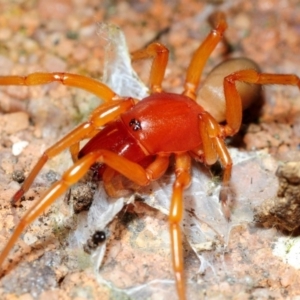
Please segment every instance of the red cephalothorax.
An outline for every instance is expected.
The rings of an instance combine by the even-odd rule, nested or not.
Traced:
[[[199,146],[201,142],[201,138],[197,129],[199,128],[199,116],[203,110],[195,101],[186,96],[176,94],[161,92],[163,93],[155,93],[144,99],[137,104],[130,110],[120,116],[125,126],[130,133],[150,155],[161,153],[167,153],[184,152],[192,150]],[[195,130],[189,130],[192,128],[198,128]]]
[[[116,173],[121,174],[138,185],[144,186],[161,177],[168,167],[170,155],[174,155],[176,179],[174,183],[169,215],[170,230],[173,264],[178,295],[181,300],[185,299],[184,267],[182,249],[182,240],[180,224],[183,216],[183,192],[190,182],[191,158],[196,159],[210,166],[219,160],[224,170],[223,180],[220,198],[225,212],[229,188],[232,162],[224,141],[225,137],[233,135],[240,129],[242,117],[242,109],[248,106],[256,92],[256,86],[264,84],[288,84],[300,87],[300,79],[296,76],[259,73],[257,66],[247,59],[234,59],[221,64],[212,71],[198,93],[200,99],[195,98],[203,68],[211,53],[219,42],[227,26],[224,14],[218,12],[214,17],[214,28],[195,52],[189,65],[182,95],[163,92],[161,87],[168,59],[168,49],[160,43],[152,43],[145,49],[133,53],[132,59],[153,58],[150,76],[150,87],[151,95],[139,101],[131,98],[122,98],[101,82],[84,76],[67,73],[34,73],[27,76],[0,76],[0,85],[34,85],[45,84],[56,81],[68,86],[84,89],[93,93],[103,99],[105,103],[96,108],[91,114],[90,118],[44,152],[23,184],[13,197],[12,203],[16,205],[31,185],[38,173],[47,161],[69,147],[74,162],[73,166],[63,174],[61,180],[57,181],[22,218],[0,256],[0,267],[26,226],[32,223],[48,207],[73,184],[77,182],[96,164],[103,166],[99,174],[103,181],[106,191],[111,195],[119,195],[112,182]],[[88,143],[80,150],[80,140],[89,139]],[[219,125],[222,120],[225,125]]]

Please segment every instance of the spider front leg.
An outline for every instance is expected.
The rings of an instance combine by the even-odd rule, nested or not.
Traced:
[[[178,295],[180,300],[186,299],[185,291],[184,268],[182,245],[182,236],[180,224],[183,217],[184,208],[183,205],[183,190],[189,186],[191,178],[190,176],[191,162],[191,157],[187,152],[182,154],[177,154],[175,157],[175,169],[176,179],[173,186],[173,193],[171,203],[169,216],[170,230],[171,242],[172,254],[173,268],[175,273],[175,277]]]
[[[46,84],[54,82],[58,82],[64,85],[72,87],[76,87],[85,90],[94,94],[100,98],[107,102],[114,100],[120,100],[121,98],[108,87],[104,84],[98,81],[88,77],[80,75],[68,73],[59,73],[61,72],[48,73],[33,73],[26,76],[0,76],[0,86],[9,85],[26,86],[41,85]]]
[[[183,94],[195,100],[196,100],[196,92],[204,66],[212,52],[223,37],[223,34],[227,27],[226,19],[225,14],[221,12],[217,12],[217,13],[211,16],[213,23],[213,29],[210,33],[198,48],[194,54],[187,70],[187,74],[186,76],[184,90]]]
[[[49,190],[29,209],[20,221],[7,244],[0,254],[0,266],[1,268],[4,261],[20,236],[26,227],[31,224],[34,220],[42,214],[44,210],[48,207],[72,185],[79,181],[88,171],[95,162],[102,163],[117,171],[129,179],[142,186],[149,184],[150,180],[155,180],[161,176],[166,170],[169,164],[169,155],[158,155],[154,161],[145,169],[138,164],[131,161],[108,150],[98,150],[100,151],[91,152],[80,159],[70,168],[65,172],[60,180],[53,184]]]
[[[231,173],[232,167],[232,161],[230,155],[226,146],[224,142],[223,129],[210,114],[204,111],[199,117],[199,130],[202,142],[201,148],[193,152],[197,155],[199,152],[203,162],[208,165],[212,165],[219,159],[223,168],[223,175],[222,184],[219,197],[222,205],[222,209],[224,214],[227,219],[230,219],[231,211],[230,213],[230,208],[234,199],[234,194],[230,186]],[[201,151],[203,153],[201,156]]]
[[[71,154],[72,152],[73,161],[77,160],[76,154],[76,150],[74,148],[79,149],[79,142],[84,139],[89,138],[99,131],[102,126],[118,117],[122,113],[134,106],[134,99],[128,99],[126,100],[121,100],[109,102],[99,106],[92,113],[88,121],[80,125],[59,141],[45,151],[36,164],[24,182],[20,189],[16,192],[12,198],[12,204],[15,205],[19,204],[20,199],[29,188],[33,182],[39,172],[48,160],[52,158],[57,155],[64,150],[70,147],[72,149]]]

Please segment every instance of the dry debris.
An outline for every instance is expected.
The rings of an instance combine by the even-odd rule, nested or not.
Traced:
[[[300,221],[300,162],[289,162],[280,166],[277,171],[276,174],[279,180],[279,187],[277,197],[271,198],[266,200],[258,207],[253,210],[255,211],[254,220],[258,223],[260,223],[267,227],[271,227],[275,226],[288,231],[293,231],[300,226],[299,219]]]

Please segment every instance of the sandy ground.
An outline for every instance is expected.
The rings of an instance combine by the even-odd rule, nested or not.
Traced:
[[[193,52],[210,30],[207,18],[214,11],[220,9],[226,13],[229,25],[224,41],[215,50],[205,68],[205,74],[216,64],[229,57],[247,56],[257,62],[262,71],[270,73],[288,73],[300,75],[300,4],[298,0],[238,1],[172,1],[163,4],[159,1],[118,1],[102,3],[94,0],[12,1],[1,0],[0,5],[0,75],[16,74],[23,75],[36,71],[66,71],[101,79],[103,74],[105,37],[97,36],[100,21],[119,25],[124,32],[130,51],[141,49],[154,40],[164,43],[170,50],[170,58],[163,87],[167,91],[181,92],[186,68]],[[299,161],[300,129],[300,92],[296,87],[278,86],[263,87],[263,104],[259,115],[246,114],[245,124],[237,138],[230,142],[235,163],[232,180],[237,192],[237,204],[230,223],[225,223],[218,207],[209,214],[210,204],[205,204],[205,216],[198,215],[199,203],[193,201],[200,175],[194,170],[194,184],[186,194],[186,213],[184,227],[187,241],[184,243],[188,299],[299,299],[300,255],[297,233],[284,231],[278,222],[269,222],[266,228],[253,222],[253,210],[264,201],[276,198],[278,183],[275,173],[278,166],[287,161]],[[95,272],[89,256],[81,248],[75,250],[69,237],[84,217],[73,214],[73,209],[67,203],[68,195],[61,198],[28,228],[11,253],[4,266],[7,272],[0,282],[0,299],[164,299],[176,296],[171,265],[166,211],[158,206],[151,207],[140,201],[123,209],[107,228],[108,240],[101,271]],[[86,118],[89,113],[100,102],[96,97],[83,91],[55,84],[26,88],[5,87],[0,89],[1,124],[0,165],[1,206],[0,245],[4,246],[18,220],[39,196],[71,163],[68,153],[63,153],[47,164],[26,196],[21,208],[12,209],[9,200],[19,186],[14,176],[16,171],[23,171],[26,176],[42,152]],[[143,81],[147,83],[150,62],[133,63]],[[201,169],[205,174],[203,189],[217,189],[211,174]],[[168,195],[171,186],[169,173],[158,190]],[[206,237],[200,243],[195,236],[200,232]],[[105,197],[101,191],[97,199]],[[21,147],[20,153],[15,147]]]

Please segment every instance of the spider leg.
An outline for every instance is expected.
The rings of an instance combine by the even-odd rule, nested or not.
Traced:
[[[183,191],[190,183],[190,179],[191,158],[188,153],[184,153],[180,154],[175,154],[175,169],[176,179],[173,186],[173,193],[171,203],[169,216],[170,230],[171,242],[172,254],[173,268],[175,273],[175,277],[178,295],[180,300],[186,299],[185,294],[184,271],[184,267],[182,245],[182,236],[181,232],[180,223],[183,217],[183,213],[184,209],[183,204]]]
[[[272,84],[291,85],[300,87],[300,79],[298,76],[291,74],[274,74],[260,73],[252,69],[247,70],[243,70],[235,72],[225,77],[224,82],[224,91],[226,102],[226,120],[227,124],[224,128],[224,133],[226,136],[233,135],[239,130],[241,124],[242,118],[242,111],[241,98],[237,90],[236,85],[236,81],[263,85],[264,84]]]
[[[198,48],[194,54],[187,70],[187,74],[186,76],[183,95],[187,96],[195,100],[196,98],[196,90],[199,84],[200,79],[204,66],[212,52],[215,48],[222,38],[223,34],[227,27],[227,25],[224,13],[218,12],[212,16],[213,18],[214,28]]]
[[[79,181],[88,171],[92,165],[96,162],[104,163],[113,169],[117,171],[129,179],[140,185],[147,185],[151,180],[155,180],[163,174],[169,165],[169,155],[158,155],[154,161],[145,169],[138,164],[131,161],[108,150],[98,150],[100,151],[91,152],[80,159],[70,168],[63,174],[61,180],[55,182],[47,192],[28,210],[20,221],[7,244],[1,253],[0,258],[0,266],[2,266],[3,262],[26,227],[31,224],[34,220],[42,214],[44,210],[48,207],[72,185]]]
[[[215,121],[214,120],[209,113],[204,111],[203,113],[199,115],[199,132],[201,137],[202,143],[202,144],[199,149],[195,150],[196,154],[202,151],[201,159],[204,163],[208,165],[212,165],[217,161],[218,157],[216,149],[214,144],[213,139],[218,136],[220,130],[219,129],[219,124]]]
[[[232,160],[230,156],[229,152],[225,144],[223,139],[217,136],[214,140],[215,145],[221,164],[223,168],[223,177],[222,184],[219,196],[219,200],[221,201],[222,206],[222,210],[225,216],[228,220],[230,220],[231,212],[231,208],[235,200],[234,193],[230,185],[230,181],[232,168]]]
[[[134,99],[128,99],[126,100],[118,100],[111,102],[105,103],[96,108],[92,113],[88,121],[80,125],[52,146],[45,151],[36,164],[28,176],[19,190],[15,194],[12,198],[12,204],[15,205],[19,204],[20,199],[29,188],[37,175],[47,161],[57,155],[64,150],[75,145],[75,148],[78,147],[80,141],[84,139],[88,138],[98,132],[100,127],[113,120],[121,114],[131,108],[134,104]],[[72,147],[73,151],[72,155],[76,155],[74,149]]]
[[[116,172],[114,169],[107,167],[103,173],[102,178],[104,185],[106,193],[111,197],[117,197],[122,196],[118,190],[115,187],[112,182],[113,179],[116,173]]]
[[[230,182],[232,166],[232,161],[230,155],[226,146],[224,142],[223,129],[208,112],[203,112],[199,117],[200,120],[199,125],[199,129],[202,141],[203,160],[206,164],[210,165],[214,164],[219,157],[219,159],[223,168],[223,174],[222,185],[219,198],[221,202],[224,214],[228,220],[230,217],[230,207],[232,203],[233,199],[233,193],[230,187]]]
[[[69,152],[70,152],[73,163],[75,163],[78,159],[78,155],[80,151],[80,142],[76,142],[76,143],[70,146],[69,148]],[[96,130],[90,134],[87,138],[91,138],[96,135],[99,131],[100,130]]]
[[[149,83],[151,93],[162,92],[162,88],[161,86],[163,81],[168,60],[169,50],[163,45],[159,43],[151,43],[147,48],[133,52],[131,55],[133,61],[134,60],[143,59],[152,57],[153,61],[150,74]]]
[[[69,86],[76,87],[85,90],[94,94],[101,99],[107,102],[114,100],[118,100],[121,98],[116,94],[108,87],[104,84],[98,81],[88,77],[81,75],[60,72],[48,73],[33,73],[26,76],[0,76],[0,85],[12,85],[25,86],[40,85],[47,84],[53,82],[59,82],[64,85]]]

